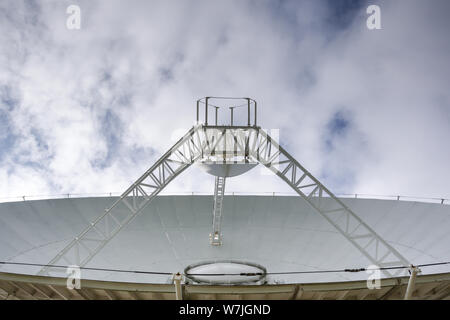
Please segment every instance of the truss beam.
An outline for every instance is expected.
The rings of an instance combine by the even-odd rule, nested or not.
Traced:
[[[251,156],[268,168],[283,180],[310,205],[312,209],[323,217],[331,224],[371,262],[381,268],[391,266],[409,265],[408,260],[404,257],[386,241],[380,236],[349,208],[302,166],[285,150],[263,130],[255,130],[252,138],[259,147],[251,149]],[[404,271],[400,269],[391,274],[391,271],[383,270],[384,274],[390,277],[398,275]],[[277,154],[274,161],[273,154]]]
[[[76,265],[81,267],[86,265],[108,242],[146,207],[164,188],[169,183],[200,157],[205,147],[206,140],[204,136],[206,131],[200,126],[194,127],[181,139],[120,196],[118,200],[76,237],[47,264],[38,274],[47,274],[50,270],[49,265]]]

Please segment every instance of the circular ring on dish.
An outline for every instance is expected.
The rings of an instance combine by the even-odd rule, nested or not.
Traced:
[[[227,285],[250,284],[264,284],[267,271],[264,267],[258,264],[236,260],[211,260],[209,261],[204,261],[187,266],[184,270],[185,277],[189,280],[195,283],[203,283],[214,285]]]

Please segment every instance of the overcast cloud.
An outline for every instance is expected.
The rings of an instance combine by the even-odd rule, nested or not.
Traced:
[[[301,163],[334,191],[340,193],[394,194],[450,198],[450,97],[449,82],[450,72],[449,1],[441,1],[102,1],[27,1],[8,0],[0,2],[0,197],[37,194],[110,192],[123,190],[136,179],[170,147],[175,136],[179,137],[193,125],[196,100],[207,95],[234,96],[249,96],[257,100],[260,106],[259,123],[265,128],[279,128],[281,144]],[[255,171],[238,179],[229,179],[226,191],[289,191],[277,178]],[[196,191],[213,192],[213,178],[194,169],[181,175],[168,192]],[[366,8],[370,3],[381,6],[382,30],[368,30]],[[81,7],[81,30],[66,29],[66,7],[75,3]]]

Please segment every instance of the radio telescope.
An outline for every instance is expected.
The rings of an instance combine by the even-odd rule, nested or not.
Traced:
[[[347,198],[337,197],[258,124],[258,103],[250,98],[207,97],[196,101],[196,124],[119,197],[97,197],[35,200],[0,204],[0,297],[26,299],[218,299],[226,298],[273,299],[390,299],[417,298],[448,299],[450,295],[450,274],[444,261],[450,260],[450,208],[444,203],[430,203],[411,201]],[[238,178],[258,166],[264,166],[293,190],[292,196],[226,195],[226,181]],[[183,179],[181,174],[195,164],[206,172],[205,177],[215,180],[213,195],[159,195],[162,190],[176,178]],[[79,271],[81,277],[80,288],[67,287],[68,268]],[[374,275],[380,278],[378,289],[371,288],[367,279]]]

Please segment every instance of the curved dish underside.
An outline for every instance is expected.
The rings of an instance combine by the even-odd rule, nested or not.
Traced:
[[[314,300],[398,300],[404,297],[409,277],[381,279],[380,289],[374,290],[368,289],[365,281],[300,284],[288,284],[229,286],[201,285],[184,285],[183,294],[183,299],[194,300],[212,300],[233,299],[242,300],[246,299],[253,300],[279,299]],[[37,300],[73,300],[141,300],[145,299],[172,300],[176,298],[174,284],[152,284],[102,281],[94,280],[81,280],[81,288],[71,290],[66,288],[66,279],[41,276],[36,276],[0,273],[0,299]],[[450,273],[420,276],[416,280],[415,289],[410,299],[450,300]]]
[[[367,273],[320,273],[289,275],[269,275],[273,272],[310,271],[368,267],[369,261],[319,215],[313,212],[303,200],[297,197],[279,196],[225,196],[223,210],[223,245],[218,247],[210,246],[208,238],[212,222],[211,210],[213,201],[212,196],[158,196],[150,206],[127,226],[93,258],[86,267],[180,273],[189,265],[214,260],[229,260],[246,261],[263,266],[269,274],[266,279],[269,284],[309,283],[360,280],[367,279]],[[46,264],[116,198],[76,198],[30,201],[0,204],[0,261],[7,261]],[[355,212],[413,264],[423,264],[450,260],[450,206],[446,205],[415,202],[365,199],[341,199]],[[82,279],[163,284],[171,283],[172,276],[82,270]],[[0,271],[33,275],[39,271],[41,267],[10,265],[1,265]],[[448,265],[422,268],[422,275],[448,272]],[[65,269],[60,276],[65,276]]]

